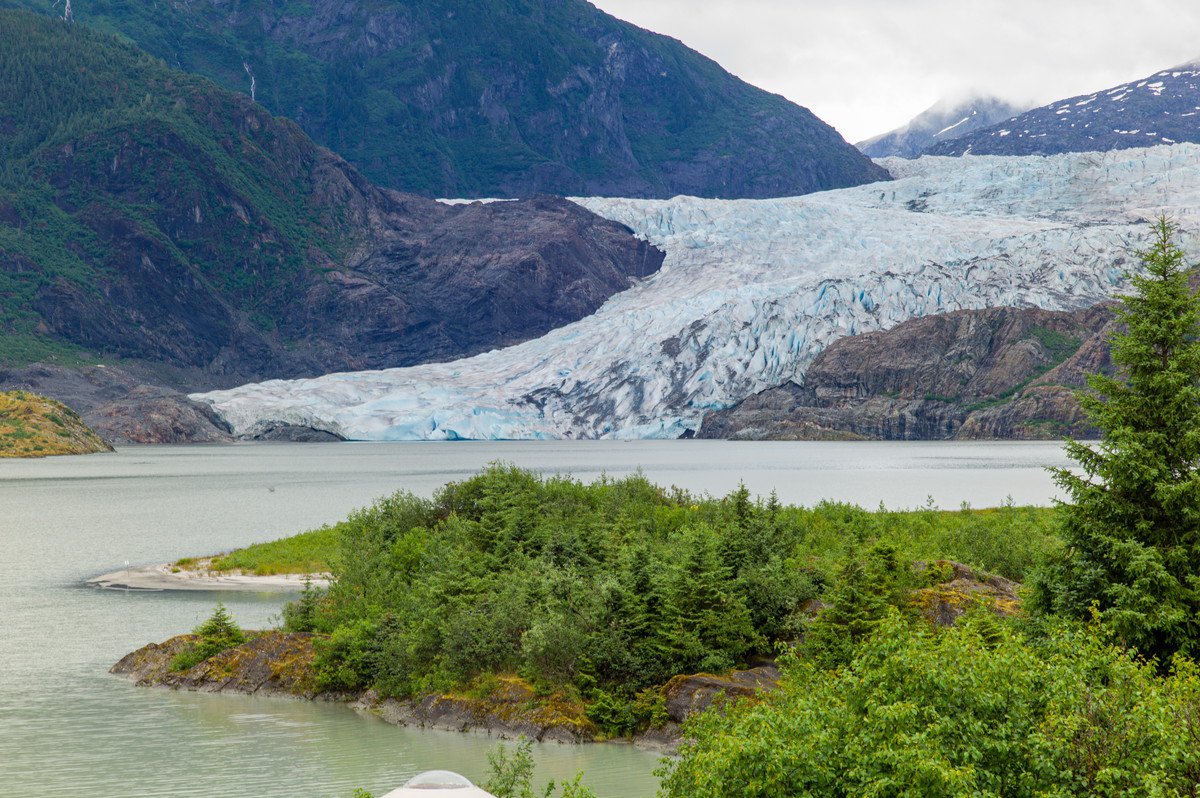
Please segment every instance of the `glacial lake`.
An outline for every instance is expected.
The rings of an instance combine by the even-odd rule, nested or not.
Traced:
[[[1055,490],[1044,467],[1067,464],[1058,443],[742,443],[712,441],[592,442],[262,444],[204,447],[129,447],[115,454],[0,463],[0,793],[27,798],[68,795],[114,798],[173,796],[248,798],[343,798],[360,786],[382,795],[419,770],[448,767],[480,780],[486,773],[486,753],[496,742],[486,736],[402,729],[339,706],[278,699],[189,694],[137,688],[106,671],[123,653],[196,626],[220,598],[246,628],[275,624],[283,599],[267,595],[100,591],[82,586],[85,579],[116,568],[226,550],[336,521],[352,509],[402,487],[425,495],[496,460],[591,479],[603,473],[619,477],[640,467],[652,481],[720,495],[745,482],[752,492],[806,505],[828,498],[874,506],[917,507],[930,498],[940,507],[999,505],[1009,497],[1018,503],[1049,504]],[[602,798],[648,798],[655,792],[657,756],[626,745],[550,746],[535,747],[542,778],[565,778],[581,771]]]

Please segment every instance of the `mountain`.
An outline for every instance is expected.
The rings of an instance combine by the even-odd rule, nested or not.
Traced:
[[[1032,308],[994,308],[958,311],[910,320],[889,330],[842,338],[823,351],[804,374],[803,385],[790,383],[753,395],[733,407],[706,415],[698,437],[743,439],[826,439],[849,438],[920,440],[962,438],[1016,438],[1031,439],[1096,436],[1072,392],[1083,387],[1085,372],[1112,371],[1106,339],[1116,321],[1109,303],[1088,308],[1055,312]]]
[[[247,97],[178,71],[106,34],[26,12],[0,10],[0,363],[130,361],[148,364],[163,380],[194,390],[255,380],[451,359],[526,340],[589,314],[613,294],[659,269],[663,255],[621,226],[555,198],[454,206],[378,188],[287,120],[275,118]]]
[[[1184,142],[1200,143],[1200,60],[1159,72],[1144,79],[1127,83],[1108,89],[1055,102],[1026,112],[1006,121],[950,141],[937,142],[926,148],[925,153],[935,155],[1045,155],[1072,152],[1106,151]]]
[[[1163,209],[1190,232],[1200,226],[1200,145],[1180,145],[1139,151],[1047,157],[885,160],[895,181],[794,198],[761,201],[582,199],[583,206],[629,227],[667,253],[663,269],[651,279],[613,297],[593,315],[527,343],[456,362],[241,387],[192,397],[211,405],[239,435],[282,423],[324,429],[346,437],[371,439],[677,437],[696,433],[705,415],[731,406],[756,393],[791,381],[801,383],[815,356],[839,338],[889,328],[910,319],[937,313],[1002,306],[1070,310],[1103,302],[1122,287],[1130,253],[1144,245],[1150,215]]]
[[[681,194],[716,197],[786,196],[886,179],[887,175],[806,109],[738,80],[715,63],[674,40],[614,19],[583,0],[202,0],[150,3],[141,0],[89,0],[75,3],[75,20],[121,34],[170,64],[253,96],[274,113],[295,119],[315,140],[333,149],[381,185],[434,197],[513,197],[537,194],[666,197]],[[51,13],[52,0],[0,0],[0,4]]]
[[[901,127],[856,144],[857,148],[872,158],[894,157],[917,158],[931,145],[961,137],[1015,116],[1024,108],[994,97],[976,97],[965,101],[952,102],[945,100],[940,101]]]

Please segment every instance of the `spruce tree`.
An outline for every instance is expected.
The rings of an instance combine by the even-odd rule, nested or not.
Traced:
[[[1120,642],[1165,665],[1172,653],[1200,654],[1200,414],[1200,304],[1190,288],[1183,253],[1175,243],[1176,226],[1163,216],[1154,223],[1152,246],[1140,254],[1143,272],[1132,277],[1133,294],[1120,299],[1116,315],[1124,331],[1112,336],[1112,358],[1116,376],[1091,375],[1088,391],[1080,396],[1082,406],[1103,433],[1103,441],[1094,447],[1070,439],[1065,448],[1079,470],[1054,469],[1054,479],[1070,498],[1059,509],[1065,552],[1035,578],[1033,607],[1085,619],[1096,609],[1102,622]]]

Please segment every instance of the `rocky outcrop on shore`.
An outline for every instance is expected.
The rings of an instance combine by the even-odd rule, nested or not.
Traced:
[[[151,643],[123,657],[109,672],[133,679],[139,685],[196,691],[278,696],[344,702],[359,710],[370,712],[393,724],[456,731],[480,731],[503,738],[527,737],[536,741],[574,743],[595,741],[598,729],[585,715],[583,705],[556,697],[538,697],[528,682],[516,676],[498,676],[491,680],[489,689],[473,694],[436,694],[408,700],[385,699],[373,690],[350,693],[318,689],[313,664],[316,657],[313,634],[270,631],[251,634],[249,641],[180,672],[171,670],[172,661],[199,639],[193,634],[179,635],[161,643]]]
[[[502,738],[524,737],[542,742],[581,743],[594,741],[599,730],[587,717],[581,702],[564,700],[561,696],[538,697],[529,682],[517,676],[505,675],[492,678],[488,687],[477,695],[449,694],[431,695],[409,700],[381,699],[372,691],[365,693],[355,706],[376,713],[386,721],[400,725],[456,731],[483,731]]]
[[[109,366],[83,366],[72,368],[51,364],[35,364],[23,367],[0,367],[0,386],[32,391],[55,398],[78,413],[88,425],[110,444],[162,444],[227,442],[233,440],[230,430],[208,406],[189,399],[181,392],[156,382],[152,377]]]
[[[113,449],[95,433],[78,415],[62,404],[42,396],[24,391],[0,391],[0,458],[9,457],[35,458],[47,456],[109,452]]]
[[[314,687],[312,664],[315,656],[312,635],[269,631],[252,635],[246,643],[218,654],[186,670],[178,672],[170,670],[172,661],[199,639],[195,634],[178,635],[160,644],[151,643],[125,656],[110,669],[111,673],[128,676],[141,686],[157,686],[206,692],[226,692],[267,695],[285,695],[312,699],[321,695]]]
[[[908,440],[1088,437],[1097,433],[1081,411],[1073,392],[1085,384],[1087,373],[1112,370],[1107,341],[1115,323],[1110,302],[1071,312],[1008,308],[958,311],[911,320],[889,330],[843,338],[821,353],[807,372],[802,386],[792,382],[754,395],[734,407],[706,416],[699,437],[751,440],[895,439]]]

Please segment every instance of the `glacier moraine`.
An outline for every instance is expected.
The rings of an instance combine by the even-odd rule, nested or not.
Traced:
[[[192,396],[211,405],[241,435],[285,423],[327,430],[351,439],[390,440],[677,437],[700,426],[704,414],[791,379],[801,383],[806,368],[821,350],[840,337],[890,327],[909,318],[959,309],[1010,306],[1070,309],[1099,302],[1121,289],[1131,252],[1144,242],[1149,220],[1164,210],[1181,224],[1187,249],[1200,222],[1200,146],[1185,144],[1146,149],[1040,157],[937,157],[882,161],[896,180],[788,199],[724,201],[679,197],[670,200],[578,199],[578,203],[600,215],[621,222],[668,253],[662,271],[612,298],[593,315],[530,342],[452,362],[257,384]]]

